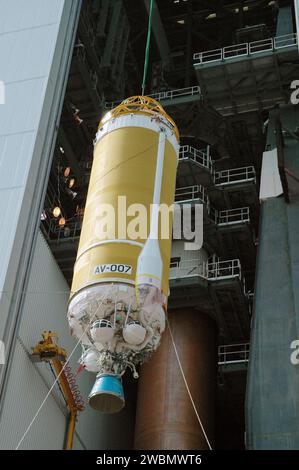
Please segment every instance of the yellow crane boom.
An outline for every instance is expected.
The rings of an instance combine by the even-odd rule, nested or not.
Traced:
[[[58,338],[58,334],[50,331],[44,331],[42,334],[43,340],[39,341],[36,346],[32,350],[32,360],[35,362],[48,362],[52,364],[57,379],[67,402],[70,414],[70,417],[67,430],[65,450],[72,450],[73,440],[78,411],[83,411],[84,407],[81,400],[80,400],[74,395],[65,370],[65,363],[67,359],[67,352],[56,343],[52,338]]]

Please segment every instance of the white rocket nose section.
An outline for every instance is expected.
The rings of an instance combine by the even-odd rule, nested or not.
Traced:
[[[152,239],[148,238],[139,256],[137,264],[136,283],[136,287],[143,285],[149,285],[154,286],[161,289],[161,285],[163,270],[163,264],[158,241],[157,239]]]

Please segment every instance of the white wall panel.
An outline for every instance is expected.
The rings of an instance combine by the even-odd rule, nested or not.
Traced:
[[[14,354],[10,377],[0,424],[0,449],[15,449],[35,414],[39,405],[47,394],[48,389],[40,378],[34,366],[28,357],[24,352],[18,341],[16,347]],[[46,402],[41,411],[20,447],[20,449],[62,449],[65,430],[65,418],[53,398],[49,398]]]
[[[32,245],[36,232],[47,174],[49,170],[59,115],[72,49],[80,7],[80,0],[0,0],[0,79],[5,84],[5,103],[0,105],[0,208],[1,214],[0,237],[0,308],[1,312],[0,325],[0,339],[5,340],[8,355],[14,343],[20,315],[22,299],[21,293],[22,287],[27,281],[26,274],[29,270],[30,261],[32,256]],[[8,370],[6,364],[0,371],[0,394],[4,393]]]
[[[40,167],[40,173],[45,174],[49,153],[49,143],[47,149],[45,143],[47,135],[54,137],[53,125],[57,117],[57,106],[63,86],[64,73],[66,69],[74,35],[73,30],[79,10],[80,0],[4,0],[0,0],[0,80],[4,82],[5,90],[5,103],[0,105],[0,161],[1,165],[0,198],[5,206],[2,212],[0,231],[0,246],[6,249],[1,253],[0,306],[2,314],[0,325],[0,337],[11,343],[11,328],[8,324],[8,312],[4,308],[4,302],[1,298],[4,291],[12,290],[18,275],[17,267],[25,236],[28,225],[28,216],[32,211],[34,194],[40,194],[41,190],[37,188],[37,174]],[[31,240],[27,237],[28,247]],[[14,169],[18,170],[13,177]],[[1,385],[3,373],[0,377]]]
[[[15,448],[47,394],[54,381],[54,379],[46,363],[36,364],[32,363],[26,352],[31,352],[31,348],[40,340],[42,331],[49,330],[57,332],[59,336],[59,343],[70,354],[78,341],[70,336],[66,316],[69,288],[43,236],[39,233],[37,240],[24,303],[19,331],[19,338],[13,355],[11,370],[8,381],[0,424],[0,449]],[[74,445],[76,449],[94,449],[125,448],[130,445],[130,438],[134,424],[134,409],[128,407],[122,413],[112,416],[99,414],[87,405],[85,411],[79,414]],[[38,416],[20,447],[22,449],[62,449],[66,426],[66,417],[67,411],[57,386],[54,391],[54,396],[50,395]],[[87,398],[95,379],[95,375],[84,371],[79,376],[77,381],[83,398],[87,403]],[[73,371],[76,372],[81,351],[80,344],[70,361]]]
[[[0,33],[11,33],[15,31],[26,29],[30,29],[53,23],[59,22],[64,4],[64,0],[0,0],[0,9],[1,13],[0,20]],[[7,8],[7,3],[11,4],[11,8]]]

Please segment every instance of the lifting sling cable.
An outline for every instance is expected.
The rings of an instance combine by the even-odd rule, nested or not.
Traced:
[[[148,67],[149,58],[150,42],[151,37],[152,21],[153,10],[154,0],[150,0],[150,8],[149,13],[148,28],[146,46],[145,52],[144,69],[143,73],[142,90],[142,96],[144,95],[145,91],[146,82]]]

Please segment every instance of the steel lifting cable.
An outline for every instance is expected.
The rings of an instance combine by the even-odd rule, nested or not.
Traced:
[[[174,340],[173,336],[168,319],[167,320],[167,324],[169,331],[172,343],[177,360],[181,373],[184,382],[190,399],[192,405],[196,416],[202,431],[209,448],[209,450],[213,450],[204,427],[201,420],[194,401],[189,387],[187,382],[181,362],[178,353]]]
[[[149,59],[150,43],[151,38],[152,20],[153,10],[154,0],[150,0],[150,6],[149,15],[148,26],[147,37],[145,53],[144,68],[143,74],[142,89],[142,96],[144,96],[146,83]]]

